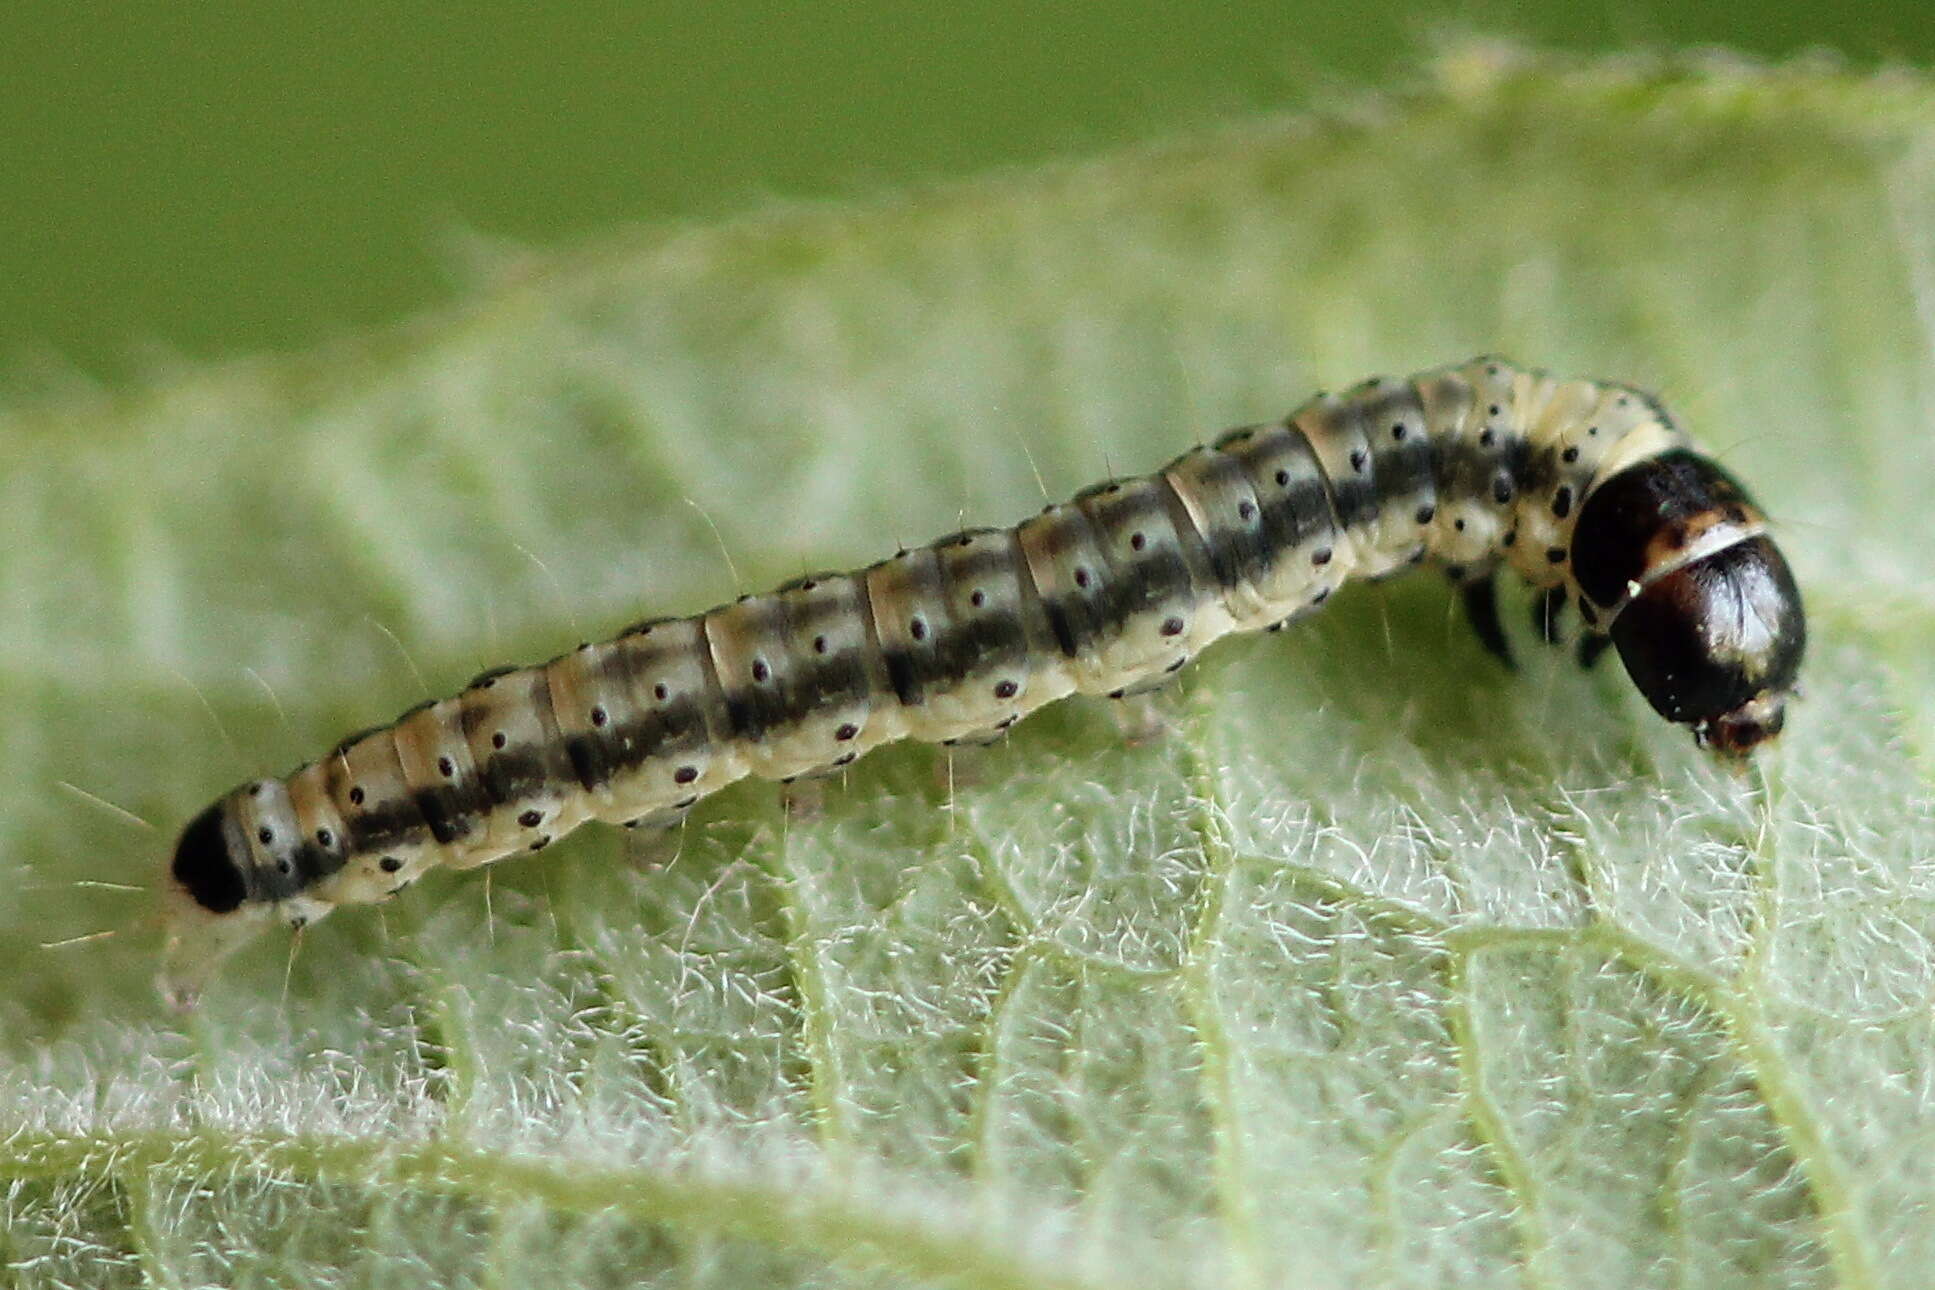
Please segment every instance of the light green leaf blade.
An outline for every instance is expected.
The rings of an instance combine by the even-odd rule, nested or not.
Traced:
[[[1330,120],[1280,120],[859,209],[793,210],[629,240],[506,275],[461,312],[334,352],[191,372],[134,400],[7,416],[0,629],[5,820],[5,1258],[31,1284],[845,1285],[1918,1286],[1935,1259],[1930,938],[1935,938],[1935,830],[1930,830],[1929,327],[1935,295],[1935,96],[1921,79],[1621,63],[1568,68],[1475,51],[1448,58],[1428,88]],[[152,937],[48,951],[40,943],[135,921],[141,897],[86,884],[153,881],[170,828],[234,779],[289,765],[489,663],[538,657],[646,611],[683,613],[810,568],[855,564],[965,521],[1005,522],[1110,470],[1147,469],[1207,432],[1277,414],[1314,388],[1487,352],[1657,388],[1780,518],[1816,627],[1806,702],[1756,780],[1729,777],[1654,718],[1621,677],[1535,653],[1509,677],[1464,636],[1432,579],[1359,588],[1297,632],[1224,645],[1187,674],[1161,741],[1127,748],[1099,707],[1065,704],[973,759],[908,746],[877,754],[791,819],[762,784],[728,790],[660,851],[590,829],[545,858],[445,880],[239,958],[191,1019],[163,1017],[147,992]],[[162,826],[148,833],[83,796],[121,803]]]

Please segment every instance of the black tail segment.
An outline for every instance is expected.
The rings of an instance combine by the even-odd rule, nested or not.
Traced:
[[[1634,465],[1594,489],[1581,513],[1574,536],[1574,569],[1585,595],[1614,614],[1608,631],[1632,680],[1663,718],[1690,726],[1701,745],[1725,754],[1744,755],[1778,734],[1805,650],[1806,627],[1800,594],[1784,557],[1764,531],[1764,521],[1738,484],[1708,457],[1678,449]]]
[[[248,894],[244,871],[231,851],[225,826],[226,809],[224,801],[217,801],[194,818],[183,830],[171,864],[171,874],[193,901],[204,910],[216,914],[231,913],[242,904]]]

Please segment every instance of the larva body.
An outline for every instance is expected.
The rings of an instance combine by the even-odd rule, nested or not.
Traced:
[[[1374,379],[1341,396],[1320,395],[1280,422],[1236,430],[1146,476],[1105,481],[1012,527],[961,532],[852,573],[817,575],[686,618],[647,622],[539,665],[487,673],[455,697],[418,706],[393,724],[357,735],[285,777],[244,783],[188,823],[173,857],[165,992],[189,1000],[223,954],[272,920],[303,926],[340,904],[385,900],[438,864],[466,868],[542,847],[585,821],[669,823],[705,795],[749,774],[779,780],[830,772],[888,741],[981,741],[1069,693],[1118,696],[1156,686],[1220,636],[1288,623],[1323,603],[1341,584],[1435,560],[1463,584],[1479,635],[1502,653],[1490,586],[1499,565],[1578,605],[1592,641],[1612,642],[1653,707],[1723,753],[1743,753],[1777,732],[1806,640],[1799,595],[1761,517],[1731,478],[1692,448],[1655,401],[1621,385],[1559,379],[1485,359],[1403,380]]]

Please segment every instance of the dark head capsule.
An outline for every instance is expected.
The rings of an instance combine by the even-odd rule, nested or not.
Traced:
[[[1728,755],[1743,755],[1779,733],[1805,649],[1806,629],[1800,594],[1784,558],[1763,530],[1763,521],[1738,484],[1710,459],[1679,449],[1630,467],[1595,490],[1582,510],[1574,538],[1574,567],[1582,590],[1594,604],[1614,614],[1608,631],[1634,684],[1664,718],[1690,726],[1701,745]]]

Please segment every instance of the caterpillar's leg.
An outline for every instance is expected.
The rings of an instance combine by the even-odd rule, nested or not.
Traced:
[[[951,811],[957,790],[981,786],[986,780],[987,749],[993,741],[979,736],[979,731],[976,736],[944,741],[940,750],[942,754],[933,766],[934,782],[947,796]]]
[[[1499,617],[1495,572],[1488,572],[1459,581],[1460,593],[1467,618],[1480,643],[1509,669],[1515,666]]]
[[[1548,645],[1558,645],[1562,642],[1561,621],[1569,600],[1563,585],[1545,589],[1534,601],[1531,612],[1534,629]]]
[[[1148,689],[1139,692],[1127,693],[1110,704],[1111,713],[1126,742],[1132,746],[1149,743],[1161,738],[1168,732],[1169,727],[1159,689]]]
[[[664,868],[676,859],[683,841],[683,826],[690,806],[657,811],[626,822],[625,850],[628,860],[640,869],[654,871]]]
[[[822,777],[802,777],[784,781],[781,791],[783,809],[790,820],[809,820],[819,818],[824,812],[826,779]]]
[[[1592,669],[1612,643],[1610,636],[1596,633],[1588,633],[1579,640],[1577,647],[1577,662],[1582,669]]]

